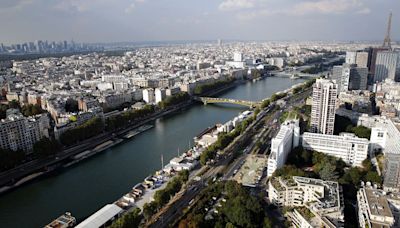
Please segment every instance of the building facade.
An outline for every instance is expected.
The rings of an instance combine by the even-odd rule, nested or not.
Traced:
[[[311,132],[318,133],[333,135],[334,130],[335,114],[337,94],[337,84],[330,80],[322,79],[318,79],[313,86],[312,102],[311,121]]]
[[[396,204],[390,205],[388,198],[393,198],[382,190],[372,187],[370,183],[367,183],[367,185],[362,187],[357,193],[357,202],[359,225],[361,228],[372,227],[380,227],[384,228],[395,227],[395,218],[392,212],[392,208],[397,211]]]
[[[400,81],[400,76],[399,69],[400,65],[399,52],[386,51],[382,51],[377,53],[376,64],[375,71],[374,82],[381,82],[388,78],[394,81]]]
[[[300,133],[299,120],[290,120],[292,121],[287,121],[282,124],[280,129],[277,135],[272,139],[271,146],[271,152],[268,158],[268,166],[267,173],[268,177],[272,176],[276,169],[281,168],[285,164],[287,157],[291,150],[299,145]]]
[[[0,148],[5,149],[14,150],[12,151],[22,150],[28,153],[32,152],[33,146],[35,143],[45,136],[47,136],[45,130],[47,130],[46,125],[49,121],[48,115],[42,115],[37,118],[32,117],[30,118],[24,117],[18,110],[10,109],[7,112],[7,118],[0,121]]]
[[[338,182],[330,181],[325,181],[318,179],[308,178],[295,176],[286,180],[280,177],[271,179],[268,184],[268,189],[269,201],[273,204],[280,207],[295,207],[296,209],[292,212],[288,212],[288,216],[292,222],[296,227],[341,227],[343,223],[344,217],[343,211],[344,207],[341,187]],[[300,212],[304,210],[308,211],[307,216],[301,213]]]
[[[320,152],[342,159],[346,163],[353,166],[362,166],[362,161],[366,159],[368,154],[369,148],[369,139],[359,138],[351,133],[342,133],[338,136],[339,135],[328,135],[313,133],[305,132],[302,137],[302,146],[306,149]]]

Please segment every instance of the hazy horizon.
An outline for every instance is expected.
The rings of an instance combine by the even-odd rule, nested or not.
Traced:
[[[78,42],[93,43],[154,42],[197,41],[209,41],[218,39],[244,41],[378,41],[383,40],[386,30],[389,12],[393,10],[392,29],[392,41],[400,41],[400,1],[394,0],[240,0],[205,0],[201,1],[189,0],[54,0],[4,0],[0,7],[0,26],[4,29],[0,34],[0,43],[9,44],[20,43],[37,40],[59,41],[64,40],[74,40]]]

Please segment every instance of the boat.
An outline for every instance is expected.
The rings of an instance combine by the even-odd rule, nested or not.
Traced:
[[[76,224],[76,220],[75,217],[72,216],[70,212],[66,212],[66,213],[62,215],[56,219],[54,220],[49,224],[44,227],[45,228],[67,228],[72,227]]]
[[[299,79],[300,77],[299,78],[298,74],[292,74],[290,78],[291,79]]]
[[[133,131],[128,132],[124,137],[125,139],[129,139],[137,135],[154,127],[153,125],[144,125],[142,126],[137,129]]]

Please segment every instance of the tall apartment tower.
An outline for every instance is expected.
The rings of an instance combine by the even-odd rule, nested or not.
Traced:
[[[315,133],[319,133],[332,135],[334,131],[335,114],[337,94],[337,84],[331,80],[323,79],[317,79],[313,87],[312,101],[311,124],[311,132]]]

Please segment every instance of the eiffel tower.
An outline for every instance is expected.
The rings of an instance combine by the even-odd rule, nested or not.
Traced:
[[[392,12],[390,12],[388,22],[386,34],[382,47],[391,49],[391,37],[390,39],[391,28],[392,16]]]

